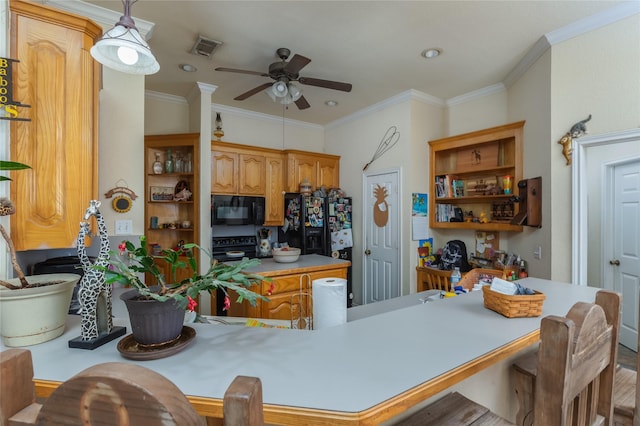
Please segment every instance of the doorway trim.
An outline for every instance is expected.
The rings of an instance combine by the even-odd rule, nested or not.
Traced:
[[[586,157],[587,149],[592,147],[617,144],[640,139],[640,129],[630,129],[623,131],[610,133],[594,136],[586,136],[574,141],[574,146],[572,154],[573,165],[572,170],[572,283],[583,286],[587,286],[587,251],[581,249],[588,244],[587,194],[588,196]]]

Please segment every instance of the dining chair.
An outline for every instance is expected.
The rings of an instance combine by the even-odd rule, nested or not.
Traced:
[[[537,354],[537,372],[533,411],[536,425],[555,426],[613,424],[613,382],[617,356],[618,336],[617,332],[620,316],[620,294],[602,290],[597,294],[595,303],[577,302],[564,317],[551,315],[542,318],[540,332],[541,343]],[[396,424],[405,426],[425,424],[474,426],[511,424],[486,408],[454,391]]]
[[[418,269],[418,291],[435,290],[450,291],[450,279],[452,271],[448,270],[444,270],[428,267],[422,267]]]
[[[101,363],[88,368],[64,382],[41,404],[35,401],[35,393],[31,352],[24,349],[7,349],[0,354],[0,425],[73,424],[110,425],[140,424],[153,425],[206,425],[205,418],[200,416],[178,387],[168,379],[152,370],[138,365],[119,362]],[[227,389],[223,401],[224,424],[243,426],[263,426],[262,384],[257,377],[237,376]]]
[[[617,426],[640,426],[640,390],[640,376],[637,371],[640,371],[640,356],[636,355],[636,371],[629,368],[621,367],[617,369],[614,384],[614,424]],[[639,324],[636,330],[638,333],[638,352],[640,352],[640,312],[638,318]]]

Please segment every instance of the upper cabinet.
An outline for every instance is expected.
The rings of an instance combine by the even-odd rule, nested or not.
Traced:
[[[13,98],[32,108],[21,108],[21,116],[32,121],[11,121],[10,159],[27,164],[33,168],[13,174],[13,180],[10,186],[11,198],[18,207],[11,221],[11,235],[17,250],[68,248],[75,246],[81,220],[90,200],[98,198],[98,164],[97,134],[99,66],[88,53],[95,40],[102,32],[101,28],[90,20],[32,2],[11,0],[11,58],[18,60],[13,69]]]
[[[340,157],[335,155],[292,150],[285,151],[287,161],[286,188],[288,192],[298,192],[300,184],[303,180],[307,179],[311,184],[313,190],[318,189],[323,186],[328,189],[339,187],[339,169]]]
[[[524,121],[514,123],[455,136],[429,141],[430,151],[430,180],[432,189],[429,193],[429,215],[431,228],[468,229],[491,231],[522,231],[522,226],[510,224],[518,211],[518,203],[514,203],[511,199],[518,182],[522,179],[522,154]],[[475,219],[465,213],[472,212]]]
[[[211,153],[212,169],[211,193],[216,194],[222,194],[256,196],[264,196],[266,209],[264,226],[278,226],[283,224],[283,189],[284,163],[282,151],[223,142],[213,141]]]

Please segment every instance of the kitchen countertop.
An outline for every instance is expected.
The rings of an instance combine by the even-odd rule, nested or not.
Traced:
[[[405,299],[408,306],[369,316],[337,326],[311,331],[198,324],[189,324],[198,334],[189,348],[167,358],[136,362],[121,357],[116,348],[117,339],[94,350],[69,349],[67,342],[80,334],[80,318],[70,314],[64,336],[29,348],[32,353],[37,396],[45,396],[61,382],[95,364],[115,361],[135,363],[154,370],[175,383],[188,397],[201,415],[221,417],[221,401],[228,386],[237,375],[257,376],[262,380],[266,423],[327,424],[327,418],[336,424],[368,424],[377,423],[426,400],[462,381],[480,375],[486,369],[527,348],[538,340],[541,317],[508,319],[483,307],[482,292],[473,293],[427,303],[418,303],[413,296]],[[593,301],[597,289],[532,278],[520,280],[526,286],[543,292],[547,297],[543,307],[543,315],[564,315],[576,301]],[[484,381],[483,394],[506,400],[504,404],[512,404],[515,397],[508,392],[504,394],[493,388],[488,392]],[[129,326],[127,318],[114,318],[114,325]]]
[[[288,263],[278,263],[272,258],[262,258],[260,264],[254,267],[248,268],[244,271],[250,273],[258,274],[267,277],[274,277],[282,275],[288,275],[300,273],[306,273],[321,270],[335,268],[346,268],[352,265],[350,261],[314,254],[301,255],[296,262]],[[237,263],[238,261],[226,262],[229,264]]]

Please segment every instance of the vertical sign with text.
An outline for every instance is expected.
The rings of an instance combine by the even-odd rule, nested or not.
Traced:
[[[19,113],[18,108],[31,107],[13,99],[12,82],[12,68],[14,62],[19,62],[18,60],[6,58],[0,58],[0,119],[6,120],[25,121],[32,121],[29,119],[18,117]]]

